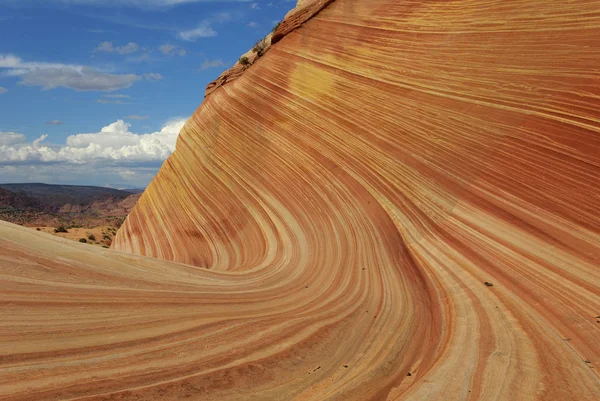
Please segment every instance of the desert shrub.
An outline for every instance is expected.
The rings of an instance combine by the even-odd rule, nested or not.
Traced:
[[[36,231],[41,231],[41,229],[40,228],[36,228]]]
[[[260,57],[265,53],[267,46],[267,42],[265,38],[259,40],[254,46],[252,50],[255,54],[256,52],[259,58]]]
[[[56,233],[68,233],[68,230],[63,226],[61,226],[54,229],[55,234]]]
[[[83,243],[87,243],[87,240],[85,238],[81,238],[80,237],[79,242]]]
[[[279,22],[273,27],[272,32],[273,34],[281,24],[281,22]]]
[[[96,241],[96,239],[94,235],[93,234],[89,234],[91,235],[88,235],[88,239],[92,241]]]
[[[106,245],[103,245],[102,248],[104,248],[109,249],[110,247]]]
[[[244,56],[239,59],[239,63],[243,66],[247,66],[251,64],[250,63],[248,57]]]

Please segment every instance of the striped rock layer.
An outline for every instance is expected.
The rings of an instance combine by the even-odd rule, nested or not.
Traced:
[[[600,1],[477,0],[337,0],[282,38],[239,77],[213,90],[183,129],[174,151],[118,233],[113,250],[96,249],[0,223],[0,400],[491,400],[599,400],[600,396]]]

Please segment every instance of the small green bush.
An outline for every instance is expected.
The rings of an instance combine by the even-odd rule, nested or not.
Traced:
[[[68,233],[68,230],[63,226],[61,226],[54,229],[55,234],[56,233]]]
[[[92,241],[95,241],[96,239],[94,235],[93,234],[89,234],[91,235],[88,235],[88,239]]]
[[[244,56],[239,59],[239,63],[243,66],[247,66],[251,64],[250,63],[248,57]]]
[[[252,50],[255,54],[256,52],[259,58],[260,57],[265,53],[267,46],[267,42],[265,38],[259,40],[254,46]]]
[[[81,238],[80,237],[79,242],[83,243],[87,243],[87,240],[85,238]]]

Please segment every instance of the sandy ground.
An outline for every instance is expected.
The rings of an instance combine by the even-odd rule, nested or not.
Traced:
[[[78,241],[83,238],[87,241],[86,243],[91,245],[103,247],[104,246],[109,246],[114,236],[113,232],[116,232],[116,228],[109,226],[98,226],[91,228],[72,228],[68,229],[68,233],[55,233],[54,231],[56,227],[27,227],[36,230],[39,228],[39,231],[47,233],[63,238],[75,241]],[[95,236],[93,240],[89,238],[91,235]]]

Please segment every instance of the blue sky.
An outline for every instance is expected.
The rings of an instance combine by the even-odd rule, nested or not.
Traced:
[[[295,6],[295,0],[0,0],[0,182],[38,182],[122,186],[146,186],[172,149],[179,129],[202,101],[205,86],[231,65],[259,39],[271,31],[273,25]]]

